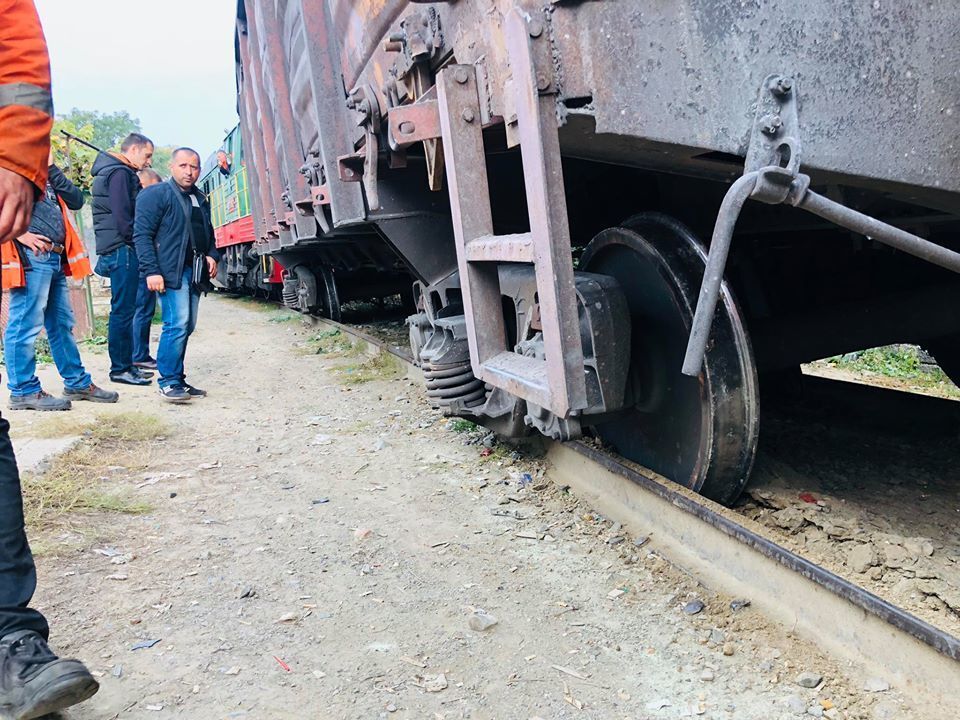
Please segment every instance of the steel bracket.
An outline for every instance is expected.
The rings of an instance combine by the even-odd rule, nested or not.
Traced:
[[[798,100],[798,85],[796,79],[786,75],[775,73],[766,77],[761,86],[745,161],[745,173],[773,166],[783,168],[795,175],[799,172],[801,152]]]

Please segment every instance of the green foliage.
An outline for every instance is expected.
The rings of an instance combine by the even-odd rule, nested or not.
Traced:
[[[170,173],[169,166],[174,148],[176,147],[167,145],[169,146],[155,146],[154,153],[152,160],[151,167],[165,179],[170,177]]]
[[[837,358],[831,358],[830,362],[835,365],[862,372],[868,372],[895,378],[910,379],[918,377],[921,371],[921,365],[918,349],[912,346],[898,345],[870,349],[857,353]]]
[[[51,140],[54,153],[54,161],[77,187],[89,195],[92,182],[91,171],[96,155],[95,151],[77,142],[71,141],[61,134],[62,129],[105,150],[118,151],[120,142],[128,133],[141,131],[140,120],[131,117],[127,111],[104,113],[74,108],[68,113],[55,119]]]
[[[470,432],[476,429],[476,424],[468,420],[460,418],[456,418],[449,421],[448,426],[453,432],[462,433]]]
[[[92,183],[91,169],[97,153],[78,142],[70,141],[60,133],[62,129],[75,136],[91,142],[95,132],[93,125],[79,125],[75,122],[67,118],[57,118],[54,123],[51,140],[55,164],[62,169],[68,178],[85,193],[89,194]]]
[[[943,396],[960,398],[960,390],[938,366],[923,365],[918,347],[911,345],[894,345],[876,348],[827,359],[827,363],[851,372],[868,376],[881,376],[894,379],[907,387]]]
[[[60,119],[72,122],[78,127],[89,126],[93,128],[93,134],[88,140],[99,147],[106,150],[118,150],[121,140],[132,132],[141,132],[141,125],[139,119],[132,118],[127,111],[119,111],[111,113],[104,113],[74,108]]]

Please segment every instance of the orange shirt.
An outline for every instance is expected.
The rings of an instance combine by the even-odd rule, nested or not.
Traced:
[[[46,184],[50,136],[53,120],[49,56],[38,14],[32,0],[0,0],[0,104],[0,166],[29,179],[42,193]]]

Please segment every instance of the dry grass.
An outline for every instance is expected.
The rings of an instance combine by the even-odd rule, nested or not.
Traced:
[[[154,440],[167,436],[170,430],[167,424],[156,416],[141,412],[130,411],[118,413],[102,413],[93,418],[86,418],[64,414],[45,419],[29,429],[29,436],[43,438],[78,436],[89,437],[98,442],[132,442]]]
[[[53,459],[42,473],[24,473],[21,479],[23,491],[25,520],[32,533],[61,527],[70,516],[88,513],[113,513],[138,514],[151,511],[149,505],[132,497],[127,489],[118,487],[118,480],[134,472],[141,472],[151,466],[157,452],[153,442],[167,435],[170,430],[161,419],[144,413],[129,412],[113,414],[103,414],[86,420],[64,417],[51,418],[36,428],[42,437],[80,435],[82,439],[78,445]],[[118,469],[118,473],[110,473],[107,469]]]

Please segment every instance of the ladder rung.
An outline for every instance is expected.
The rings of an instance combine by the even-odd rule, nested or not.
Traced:
[[[481,379],[545,406],[550,396],[547,365],[544,361],[509,351],[504,351],[492,357],[481,365]]]
[[[505,262],[534,263],[535,257],[533,240],[531,233],[522,233],[518,234],[481,236],[465,244],[467,262]]]

